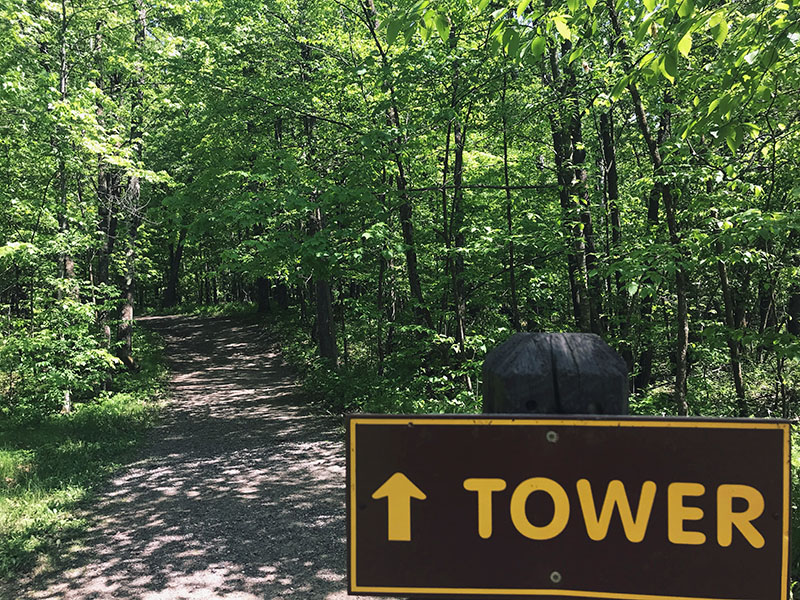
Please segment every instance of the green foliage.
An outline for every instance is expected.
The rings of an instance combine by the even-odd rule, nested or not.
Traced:
[[[140,371],[118,380],[119,390],[102,394],[77,404],[73,413],[46,416],[35,422],[0,419],[0,581],[30,569],[39,560],[57,561],[67,548],[79,543],[87,524],[79,512],[95,488],[116,468],[129,459],[132,450],[155,418],[165,381],[160,341],[151,334],[138,341],[142,354]]]
[[[59,411],[62,407],[65,390],[69,390],[78,400],[93,393],[119,366],[120,360],[104,347],[99,335],[86,335],[94,319],[94,308],[70,298],[53,299],[52,303],[39,313],[33,322],[20,320],[13,321],[0,342],[0,417],[28,420],[40,418]]]

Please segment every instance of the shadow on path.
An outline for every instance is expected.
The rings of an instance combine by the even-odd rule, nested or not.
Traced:
[[[138,461],[116,474],[91,510],[92,526],[82,550],[66,560],[66,568],[57,574],[44,574],[27,585],[19,600],[90,600],[95,599],[190,600],[343,600],[346,596],[345,561],[345,449],[337,429],[338,421],[308,414],[297,403],[297,390],[277,351],[264,338],[261,327],[252,321],[229,318],[151,317],[141,323],[165,336],[172,375],[171,400],[162,420],[144,444]]]

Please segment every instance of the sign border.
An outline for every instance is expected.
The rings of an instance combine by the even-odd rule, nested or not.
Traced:
[[[410,415],[387,415],[360,413],[346,415],[347,450],[346,463],[348,488],[346,502],[348,531],[347,552],[348,594],[367,593],[381,595],[432,594],[445,596],[466,595],[544,596],[555,597],[578,597],[614,600],[738,600],[729,598],[688,596],[650,595],[580,590],[551,589],[489,588],[440,588],[361,586],[357,584],[356,538],[357,524],[353,507],[356,503],[356,426],[360,424],[375,425],[421,424],[454,426],[463,425],[478,425],[501,426],[525,425],[530,426],[556,425],[576,427],[604,427],[746,429],[775,429],[783,431],[783,494],[784,498],[781,579],[781,600],[787,600],[789,587],[790,533],[790,470],[791,464],[790,431],[791,422],[783,419],[768,419],[628,416],[605,417],[597,415],[539,415],[535,416],[508,414],[496,415],[442,414]]]

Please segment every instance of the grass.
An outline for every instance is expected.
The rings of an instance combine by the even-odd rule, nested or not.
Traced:
[[[117,468],[131,459],[133,450],[156,417],[166,378],[161,356],[162,344],[153,333],[137,331],[140,369],[134,373],[119,373],[115,379],[116,391],[99,393],[91,402],[79,403],[70,415],[53,415],[35,423],[0,422],[0,581],[33,570],[37,565],[55,561],[70,547],[78,543],[88,524],[80,513],[96,489]]]

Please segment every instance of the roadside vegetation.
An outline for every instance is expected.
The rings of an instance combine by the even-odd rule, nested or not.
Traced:
[[[139,370],[129,373],[119,373],[111,389],[87,396],[75,403],[71,412],[40,415],[27,414],[25,418],[7,418],[0,421],[0,581],[33,570],[40,563],[56,562],[73,544],[79,544],[88,522],[82,515],[96,491],[118,467],[131,459],[137,445],[156,418],[164,391],[165,377],[159,337],[138,329],[135,337],[139,351]]]

